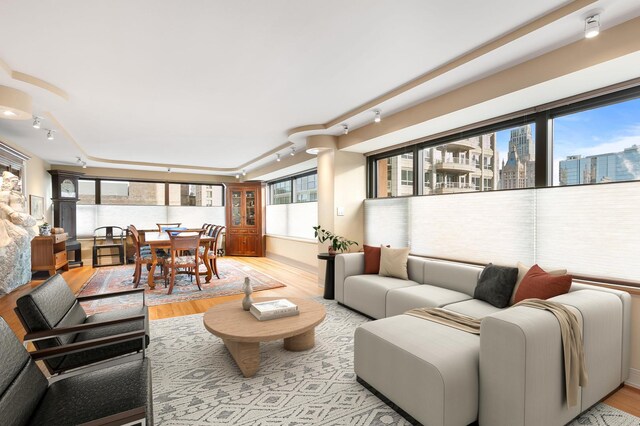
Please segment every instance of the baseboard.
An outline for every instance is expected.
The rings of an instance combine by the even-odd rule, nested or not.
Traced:
[[[318,268],[296,260],[280,255],[269,252],[267,252],[265,257],[275,260],[306,271],[316,274],[318,273]]]
[[[640,389],[640,369],[630,368],[630,373],[629,377],[625,382],[625,384],[631,386],[635,388]]]

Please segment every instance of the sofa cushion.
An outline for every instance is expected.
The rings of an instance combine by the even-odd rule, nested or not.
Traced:
[[[502,310],[484,301],[475,299],[470,299],[465,301],[449,304],[443,308],[475,318],[482,318],[488,315],[493,314]]]
[[[131,316],[142,315],[146,316],[145,321],[137,321],[127,322],[110,326],[93,329],[80,333],[75,337],[75,342],[79,342],[139,330],[147,330],[147,335],[145,341],[145,345],[149,344],[148,327],[148,310],[147,306],[141,306],[137,308],[123,309],[117,309],[107,312],[95,314],[87,318],[86,323],[93,323],[107,321]],[[59,365],[59,369],[65,370],[89,364],[103,360],[143,350],[141,340],[136,339],[131,341],[123,342],[67,355],[63,357]]]
[[[522,280],[529,270],[530,270],[531,266],[528,266],[520,262],[517,263],[518,273],[518,277],[512,293],[509,305],[513,305],[514,303],[515,295],[517,291]],[[545,271],[551,275],[565,275],[568,271],[565,269],[560,269],[554,270]]]
[[[480,276],[474,292],[474,298],[484,301],[498,308],[508,307],[518,275],[518,268],[509,267],[490,264],[485,267]]]
[[[422,424],[434,426],[449,426],[470,424],[477,418],[479,378],[478,368],[480,340],[479,336],[423,319],[407,315],[399,315],[363,324],[354,331],[354,368],[358,377],[365,381]]]
[[[153,425],[151,377],[150,363],[147,359],[137,360],[60,380],[50,386],[31,421],[35,425],[66,425],[83,423],[143,406],[146,408],[147,424]]]
[[[388,291],[394,289],[413,286],[418,286],[419,284],[413,281],[375,275],[359,275],[347,277],[344,282],[344,304],[369,316],[377,319],[386,317],[386,300]]]
[[[440,287],[424,284],[422,285],[393,289],[387,293],[386,306],[386,317],[402,314],[411,309],[425,307],[441,307],[452,303],[470,299],[469,295]]]
[[[410,248],[388,248],[381,245],[381,254],[379,275],[384,276],[393,277],[401,279],[408,280],[407,264]]]
[[[571,287],[572,279],[572,275],[562,275],[558,276],[549,274],[537,265],[533,265],[527,273],[520,284],[515,296],[514,301],[516,303],[523,300],[531,298],[546,299],[563,294],[567,293]]]
[[[424,283],[429,284],[467,294],[472,297],[477,283],[479,274],[483,269],[480,267],[451,262],[432,260],[424,260]]]

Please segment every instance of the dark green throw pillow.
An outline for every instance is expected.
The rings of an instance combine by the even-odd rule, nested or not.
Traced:
[[[498,308],[504,308],[508,306],[515,285],[518,277],[518,268],[493,265],[494,264],[490,264],[485,267],[480,276],[474,294],[474,298],[485,301]]]

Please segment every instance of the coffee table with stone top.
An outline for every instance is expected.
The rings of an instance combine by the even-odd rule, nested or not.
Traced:
[[[291,297],[285,298],[298,306],[300,314],[295,316],[287,317],[264,321],[259,321],[248,311],[244,311],[240,300],[213,306],[204,315],[203,320],[205,328],[213,334],[221,338],[238,366],[245,377],[251,377],[256,374],[260,364],[260,354],[259,343],[284,339],[284,349],[291,351],[303,351],[313,348],[315,343],[315,327],[323,321],[326,315],[324,306],[311,300]],[[282,299],[282,297],[270,297],[268,298],[256,298],[253,302],[262,302],[272,300]]]

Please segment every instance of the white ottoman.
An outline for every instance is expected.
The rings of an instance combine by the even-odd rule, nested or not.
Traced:
[[[366,323],[355,330],[354,363],[356,375],[416,420],[426,426],[462,426],[474,422],[478,416],[478,394],[479,336],[409,315],[399,315]]]

